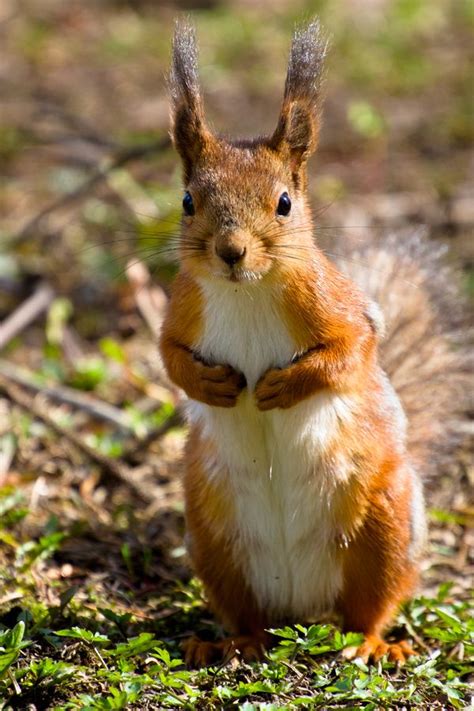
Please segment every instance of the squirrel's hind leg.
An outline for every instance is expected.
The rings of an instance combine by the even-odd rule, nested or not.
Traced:
[[[216,641],[206,641],[192,636],[184,642],[183,647],[185,654],[185,662],[188,667],[196,667],[207,666],[214,663],[222,664],[237,660],[242,660],[249,662],[261,660],[270,642],[270,635],[262,630],[252,635],[243,635],[230,637]]]
[[[225,628],[233,636],[214,642],[204,641],[192,636],[184,646],[186,663],[191,666],[200,666],[228,661],[239,656],[248,661],[261,658],[270,641],[270,635],[264,631],[269,625],[268,615],[260,607],[245,577],[246,562],[243,557],[244,553],[232,534],[233,502],[229,495],[226,472],[217,470],[217,459],[214,455],[212,444],[204,439],[196,428],[191,430],[187,448],[184,483],[186,502],[186,521],[188,549],[196,573],[203,583],[210,606]],[[214,468],[211,477],[207,469],[210,461]]]
[[[397,470],[397,486],[392,490],[389,484],[378,489],[371,497],[364,522],[344,553],[343,571],[344,582],[337,608],[342,615],[344,630],[364,633],[364,641],[359,647],[346,649],[345,658],[361,658],[367,662],[376,662],[385,656],[392,662],[403,663],[415,653],[408,642],[387,643],[382,636],[383,631],[390,623],[400,603],[411,595],[418,577],[417,558],[411,554],[413,529],[410,479],[406,478],[406,486],[400,485],[403,471]]]

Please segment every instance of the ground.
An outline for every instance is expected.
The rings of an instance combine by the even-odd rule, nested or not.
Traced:
[[[176,267],[169,241],[178,229],[181,188],[178,161],[169,144],[165,75],[173,20],[179,10],[193,11],[201,43],[201,64],[206,106],[216,128],[233,136],[271,132],[278,112],[288,43],[294,21],[318,13],[331,38],[321,150],[311,168],[311,195],[318,225],[317,236],[330,255],[333,235],[356,242],[367,228],[381,233],[418,229],[447,244],[454,275],[469,304],[473,292],[472,113],[472,4],[466,0],[365,0],[361,2],[221,1],[157,4],[145,1],[5,0],[0,7],[0,217],[0,709],[323,708],[467,708],[473,676],[472,615],[469,593],[473,570],[472,505],[468,496],[474,480],[470,435],[473,421],[466,420],[457,454],[438,480],[427,483],[430,530],[419,595],[399,613],[393,635],[411,637],[419,654],[400,670],[386,661],[372,668],[342,660],[340,650],[355,640],[326,625],[286,628],[275,633],[279,643],[263,664],[229,664],[200,671],[185,670],[180,644],[192,631],[213,637],[220,632],[208,611],[198,582],[191,575],[184,550],[179,461],[184,436],[179,395],[166,379],[156,349],[156,331],[165,296]]]

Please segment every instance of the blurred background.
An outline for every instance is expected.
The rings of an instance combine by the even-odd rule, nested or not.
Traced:
[[[207,113],[217,131],[236,137],[271,132],[275,126],[294,22],[318,14],[331,39],[321,146],[311,165],[311,195],[321,240],[329,247],[334,236],[354,242],[368,228],[382,235],[407,228],[425,230],[432,239],[449,244],[449,257],[467,296],[474,292],[473,97],[474,4],[469,0],[180,0],[0,0],[0,322],[13,317],[7,334],[0,329],[0,484],[28,498],[30,531],[75,530],[56,554],[76,571],[87,562],[89,572],[109,555],[111,580],[126,574],[139,549],[146,580],[166,578],[165,558],[175,569],[181,558],[182,507],[176,475],[183,436],[177,411],[178,396],[165,380],[153,341],[153,312],[158,313],[176,266],[165,244],[177,232],[182,195],[180,167],[169,142],[166,76],[174,18],[181,12],[190,13],[196,24],[201,53],[201,78]],[[462,449],[432,503],[433,517],[431,578],[438,581],[442,567],[457,565],[462,571],[467,487],[474,468],[467,450]],[[143,270],[126,269],[128,261],[144,260],[157,288],[153,291]]]

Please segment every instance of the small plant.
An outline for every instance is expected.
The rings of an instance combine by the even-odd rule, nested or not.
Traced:
[[[474,651],[474,620],[472,604],[453,595],[450,583],[441,585],[436,595],[419,597],[410,602],[397,618],[405,633],[415,639],[420,654],[400,669],[385,660],[374,666],[344,660],[340,651],[361,641],[358,634],[345,635],[331,624],[294,625],[272,630],[275,644],[262,663],[217,666],[198,670],[185,669],[180,643],[194,628],[210,634],[204,615],[201,585],[195,580],[168,589],[149,606],[133,598],[140,588],[130,588],[130,581],[139,586],[135,560],[128,542],[117,547],[116,565],[122,565],[121,587],[89,585],[87,578],[74,584],[57,581],[55,557],[71,536],[53,515],[46,519],[36,538],[25,538],[24,532],[32,514],[24,507],[22,497],[6,489],[0,499],[0,532],[4,548],[0,562],[0,574],[4,583],[4,602],[0,610],[0,709],[26,708],[33,699],[56,711],[131,709],[205,709],[238,708],[244,711],[289,708],[319,709],[358,708],[370,710],[401,707],[462,709],[469,701]],[[40,573],[46,596],[34,584]]]

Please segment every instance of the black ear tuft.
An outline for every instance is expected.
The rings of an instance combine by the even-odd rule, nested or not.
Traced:
[[[324,75],[324,62],[327,51],[328,43],[321,30],[319,20],[314,20],[307,25],[296,29],[293,38],[288,67],[282,107],[277,127],[270,141],[270,145],[277,151],[288,151],[293,171],[297,173],[301,166],[317,146],[319,130],[322,99],[321,92]]]
[[[176,21],[172,52],[172,60],[169,81],[171,100],[171,131],[173,140],[183,161],[185,182],[188,182],[194,165],[202,149],[208,134],[204,121],[203,109],[199,86],[197,60],[197,50],[194,27],[186,20]]]

